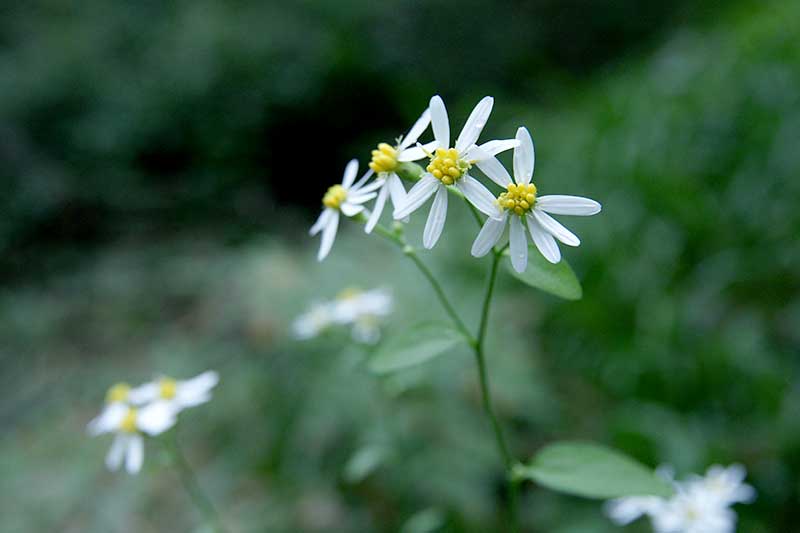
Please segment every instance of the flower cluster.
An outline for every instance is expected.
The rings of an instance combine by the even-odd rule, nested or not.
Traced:
[[[380,320],[391,313],[393,305],[393,298],[389,289],[379,288],[365,291],[355,288],[344,289],[334,300],[313,303],[308,311],[296,318],[292,325],[292,330],[295,337],[299,339],[308,339],[318,336],[333,325],[352,325],[352,337],[358,342],[373,344],[380,339]]]
[[[685,482],[676,482],[663,468],[658,472],[675,486],[675,494],[670,500],[653,496],[642,496],[622,498],[610,501],[606,505],[606,512],[616,524],[625,525],[643,516],[649,516],[655,533],[731,533],[735,531],[737,514],[729,507],[737,503],[749,503],[755,499],[755,489],[744,482],[746,471],[742,465],[733,465],[726,468],[716,464],[708,469],[705,476],[693,476]]]
[[[556,240],[570,246],[579,246],[580,240],[549,214],[589,216],[601,211],[600,203],[587,198],[561,195],[538,196],[538,189],[531,181],[534,169],[534,145],[528,130],[520,126],[514,139],[492,140],[478,145],[478,140],[493,108],[493,97],[484,97],[472,111],[455,142],[451,143],[449,118],[443,101],[438,95],[431,99],[428,107],[405,136],[398,139],[395,145],[382,142],[373,151],[369,169],[357,182],[358,162],[354,159],[347,164],[341,185],[332,186],[323,198],[323,211],[310,230],[311,235],[323,234],[317,259],[323,260],[330,251],[338,228],[340,213],[348,217],[367,214],[365,232],[370,233],[377,225],[387,200],[392,199],[394,219],[404,221],[433,197],[423,234],[423,245],[430,250],[441,237],[447,215],[449,192],[459,193],[478,211],[488,217],[472,245],[472,256],[479,257],[485,255],[498,244],[507,224],[509,228],[509,247],[513,267],[520,273],[527,268],[528,237],[547,260],[553,263],[560,262],[561,256]],[[401,165],[428,158],[429,162],[417,182],[406,192],[398,171]],[[503,190],[496,195],[473,176],[475,167]],[[513,178],[495,155],[513,148]],[[434,140],[424,144],[417,142],[431,124]],[[374,199],[372,210],[368,211],[364,204]]]
[[[126,383],[117,383],[108,390],[105,405],[101,413],[88,424],[88,432],[93,436],[108,433],[114,433],[115,437],[106,458],[106,466],[113,471],[118,470],[124,462],[126,470],[132,474],[139,472],[143,463],[144,451],[144,442],[143,435],[156,436],[170,429],[176,423],[178,413],[185,409],[207,402],[211,399],[211,391],[218,382],[218,374],[213,371],[208,371],[188,380],[180,381],[167,377],[162,377],[136,387],[132,387]]]

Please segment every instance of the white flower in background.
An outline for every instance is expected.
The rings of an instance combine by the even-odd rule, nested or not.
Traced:
[[[400,163],[416,161],[426,157],[430,150],[435,149],[436,140],[424,146],[413,146],[430,123],[430,110],[426,109],[409,131],[406,136],[398,140],[398,144],[394,146],[387,143],[380,143],[376,149],[371,152],[372,159],[368,167],[384,182],[381,186],[371,214],[365,227],[365,233],[371,233],[378,221],[383,211],[388,195],[395,209],[402,205],[406,198],[406,193],[401,180],[395,171]]]
[[[518,272],[522,272],[527,268],[528,252],[528,242],[525,225],[533,242],[545,258],[552,263],[558,263],[562,258],[556,239],[570,246],[578,246],[581,242],[576,236],[547,213],[586,216],[600,212],[602,206],[594,200],[575,196],[553,195],[537,197],[537,188],[531,181],[534,169],[535,157],[533,142],[527,129],[521,126],[515,135],[520,144],[515,148],[513,157],[514,181],[507,174],[498,183],[507,189],[492,204],[493,211],[475,239],[471,252],[474,257],[481,257],[487,254],[501,239],[507,220],[510,226],[509,239],[512,266]]]
[[[130,390],[129,394],[130,402],[134,405],[142,405],[152,403],[163,403],[176,412],[208,402],[211,398],[211,390],[218,384],[219,376],[215,371],[207,371],[188,380],[179,381],[165,376]]]
[[[94,435],[98,427],[105,427],[108,423],[107,418],[112,417],[116,417],[120,407],[125,407],[129,404],[131,387],[128,383],[120,382],[109,388],[106,394],[105,405],[100,415],[91,421],[88,426],[88,431]]]
[[[668,499],[651,496],[638,496],[622,498],[606,502],[604,508],[607,515],[617,524],[626,525],[642,516],[649,516],[655,533],[734,533],[736,526],[737,514],[729,507],[736,503],[749,503],[755,498],[755,490],[743,482],[747,471],[740,465],[733,465],[726,468],[714,464],[707,472],[705,477],[694,476],[684,482],[672,482],[676,491],[674,496]]]
[[[113,471],[118,470],[124,462],[127,473],[134,474],[139,472],[143,463],[144,451],[143,434],[154,436],[162,433],[172,427],[176,421],[176,412],[169,403],[158,402],[139,408],[129,406],[121,402],[116,402],[109,405],[101,416],[89,423],[89,432],[92,436],[113,432],[115,436],[105,461],[108,468]]]
[[[292,324],[292,331],[295,338],[302,340],[313,338],[319,335],[334,323],[333,305],[329,302],[316,302],[311,305],[310,309],[296,318]]]
[[[358,342],[373,344],[379,340],[381,319],[387,316],[392,312],[393,302],[392,294],[388,289],[380,288],[365,291],[355,288],[350,288],[341,292],[333,304],[333,315],[336,322],[343,325],[352,324],[352,337]]]
[[[346,166],[341,184],[330,187],[324,196],[322,201],[324,209],[308,233],[313,236],[321,231],[322,235],[320,248],[317,257],[320,262],[328,255],[335,239],[341,213],[348,217],[352,217],[365,210],[363,204],[376,196],[375,190],[383,185],[383,180],[376,180],[366,186],[366,182],[372,174],[371,170],[357,182],[354,184],[358,169],[358,162],[354,158]]]
[[[441,234],[447,214],[447,186],[453,185],[479,210],[491,217],[498,216],[492,193],[478,181],[468,174],[474,164],[496,183],[503,185],[510,180],[508,173],[494,155],[514,147],[519,143],[514,140],[501,140],[491,141],[479,146],[475,144],[492,110],[493,97],[484,97],[473,110],[452,148],[450,142],[450,129],[446,107],[438,94],[431,99],[429,107],[435,141],[435,150],[429,154],[430,162],[420,180],[410,189],[402,206],[395,206],[394,219],[403,219],[418,209],[433,195],[434,199],[423,233],[423,245],[429,249],[435,245]]]

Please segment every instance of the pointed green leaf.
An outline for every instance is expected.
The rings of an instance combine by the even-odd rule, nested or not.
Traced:
[[[669,497],[674,491],[668,482],[660,478],[651,470],[624,454],[600,445],[586,442],[561,442],[548,445],[539,451],[529,465],[518,465],[514,471],[514,475],[521,479],[528,479],[553,490],[584,497],[605,499],[629,496],[649,495]]]
[[[411,327],[398,335],[390,338],[379,348],[368,365],[372,371],[381,374],[392,372],[425,362],[446,352],[466,340],[462,334],[446,325],[429,323]]]
[[[529,247],[528,262],[526,270],[522,273],[515,272],[509,259],[507,263],[507,268],[512,275],[526,284],[567,300],[579,300],[582,296],[582,289],[580,283],[568,263],[563,258],[558,264],[553,264],[546,260],[535,247]]]

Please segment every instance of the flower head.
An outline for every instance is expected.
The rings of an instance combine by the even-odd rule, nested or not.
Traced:
[[[295,319],[292,328],[296,338],[307,339],[317,336],[332,325],[347,325],[352,326],[352,335],[355,341],[366,343],[375,343],[380,337],[380,321],[391,313],[393,305],[393,297],[389,290],[382,288],[363,290],[356,288],[347,288],[340,292],[334,300],[313,303],[309,310]]]
[[[450,143],[450,128],[446,108],[438,94],[431,99],[429,107],[435,140],[435,149],[427,154],[430,160],[425,173],[417,183],[410,189],[402,206],[395,206],[394,219],[402,219],[419,209],[430,197],[434,197],[423,235],[423,245],[427,248],[432,248],[440,237],[447,215],[447,186],[454,186],[479,210],[491,217],[498,216],[494,203],[494,197],[488,189],[469,174],[473,166],[477,166],[493,181],[500,183],[510,180],[508,173],[494,155],[514,147],[519,143],[515,140],[491,141],[479,146],[475,144],[492,110],[493,98],[488,96],[478,103],[468,118],[453,147]]]
[[[324,195],[322,200],[323,210],[309,232],[312,236],[322,231],[321,245],[318,254],[318,260],[322,260],[328,255],[335,239],[339,221],[340,213],[351,218],[365,210],[363,204],[376,196],[375,190],[383,185],[383,180],[377,180],[367,185],[367,181],[372,174],[372,170],[355,183],[355,179],[358,172],[358,162],[354,158],[346,166],[341,184],[331,186]]]
[[[294,337],[301,340],[309,339],[318,336],[334,323],[333,307],[330,302],[314,302],[309,309],[294,320],[291,327]]]
[[[551,217],[548,213],[586,216],[598,213],[601,209],[600,203],[588,198],[558,195],[548,196],[538,196],[538,189],[531,181],[534,169],[535,155],[533,142],[527,129],[521,126],[517,131],[516,138],[519,144],[514,151],[514,179],[507,175],[499,184],[507,189],[493,201],[494,213],[487,219],[473,244],[471,252],[474,257],[481,257],[489,252],[501,238],[507,221],[510,227],[509,240],[512,265],[517,272],[522,272],[527,268],[528,244],[525,228],[527,228],[530,238],[545,258],[552,263],[559,263],[561,256],[556,240],[571,246],[577,246],[581,243],[577,236]]]
[[[150,403],[165,403],[176,413],[188,408],[210,401],[211,397],[211,391],[218,383],[219,377],[216,371],[208,371],[189,379],[179,381],[167,376],[163,376],[151,382],[146,383],[130,391],[130,400],[133,405],[144,405]]]

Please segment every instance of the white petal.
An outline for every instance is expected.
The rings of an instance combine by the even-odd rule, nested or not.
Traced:
[[[588,198],[565,195],[549,195],[536,198],[536,206],[549,213],[556,214],[584,216],[588,216],[596,214],[601,211],[601,205],[597,202]]]
[[[501,163],[493,156],[488,157],[490,158],[482,159],[476,163],[479,169],[483,171],[490,179],[502,187],[505,187],[512,182],[509,173]]]
[[[484,224],[472,245],[471,254],[475,257],[481,257],[487,254],[497,243],[500,239],[506,224],[507,215],[504,213],[501,219],[488,218]]]
[[[520,141],[520,145],[514,150],[513,162],[514,178],[517,183],[526,185],[530,183],[534,170],[535,155],[533,142],[527,128],[521,127],[517,130],[516,139]]]
[[[371,193],[353,195],[348,197],[346,201],[339,207],[343,207],[345,204],[349,204],[352,206],[358,206],[378,196],[376,192],[369,192]]]
[[[310,228],[309,233],[312,236],[317,235],[327,223],[333,211],[331,208],[325,208],[319,216],[314,225]]]
[[[357,159],[351,159],[346,166],[343,177],[342,184],[343,187],[348,188],[352,185],[355,180],[358,170],[358,163]]]
[[[553,236],[540,226],[534,217],[529,214],[526,217],[527,225],[533,241],[537,248],[548,261],[555,264],[561,260],[561,254],[557,244]]]
[[[376,201],[373,207],[373,210],[369,218],[365,227],[365,233],[370,234],[378,222],[383,211],[388,194],[389,188],[389,183],[386,183],[379,193]]]
[[[443,101],[439,95],[435,95],[430,101],[429,108],[431,116],[432,126],[434,135],[439,147],[448,148],[450,141],[450,131],[448,118],[446,109]]]
[[[213,371],[207,371],[195,377],[180,383],[177,388],[176,400],[184,407],[190,407],[209,400],[210,398],[209,392],[219,383],[219,376],[217,372]]]
[[[353,187],[348,190],[348,198],[354,196],[359,195],[363,195],[376,190],[382,186],[385,180],[382,178],[378,178],[368,185],[362,185],[358,187]]]
[[[557,221],[538,208],[534,208],[532,213],[538,223],[547,231],[564,244],[571,246],[579,246],[580,242],[579,238]]]
[[[125,463],[126,469],[129,474],[137,474],[141,469],[143,461],[143,456],[144,452],[143,447],[143,438],[137,434],[133,434],[128,437],[127,450],[127,454]]]
[[[424,230],[423,237],[423,244],[427,249],[431,249],[437,242],[443,230],[447,212],[448,194],[445,186],[440,185],[435,196]]]
[[[402,206],[396,206],[393,215],[394,219],[402,219],[414,212],[426,202],[431,195],[435,193],[440,182],[430,174],[425,174],[408,192]]]
[[[103,433],[107,433],[117,429],[121,421],[128,412],[128,406],[122,402],[115,402],[105,406],[101,413],[87,425],[87,430],[90,435],[95,436]]]
[[[124,434],[116,434],[105,459],[105,463],[108,469],[112,471],[118,470],[122,463],[128,444],[128,435]]]
[[[485,96],[474,108],[464,125],[455,145],[456,150],[461,152],[472,146],[477,140],[491,113],[493,104],[493,98],[489,96]]]
[[[521,143],[516,139],[506,139],[504,140],[495,140],[489,141],[479,146],[483,151],[490,155],[496,155],[502,152],[517,147]]]
[[[436,140],[423,145],[419,144],[416,146],[403,149],[397,157],[398,161],[405,162],[416,161],[427,157],[440,145]]]
[[[462,192],[469,202],[479,210],[488,216],[499,219],[502,215],[496,204],[494,195],[482,184],[469,175],[465,175],[456,182],[456,187]]]
[[[349,188],[352,192],[362,187],[369,179],[374,173],[373,169],[368,169],[366,173],[351,187]]]
[[[407,194],[403,186],[401,179],[396,174],[392,173],[387,177],[389,191],[392,203],[395,208],[401,206],[405,201]]]
[[[339,212],[334,210],[332,215],[322,231],[322,235],[320,247],[317,257],[318,261],[322,261],[329,253],[333,244],[337,231],[339,220]]]
[[[403,139],[399,146],[402,150],[416,143],[421,134],[423,133],[430,123],[431,117],[430,109],[426,109],[418,119]]]
[[[513,268],[518,272],[524,272],[527,266],[528,254],[527,239],[519,216],[512,215],[510,218],[510,232],[509,237],[510,251],[510,255]]]
[[[341,213],[348,217],[352,217],[356,215],[364,210],[364,206],[348,202],[344,202],[340,207]]]
[[[138,429],[150,435],[157,435],[171,428],[176,423],[176,408],[172,401],[156,401],[139,410],[136,417],[136,424]]]

